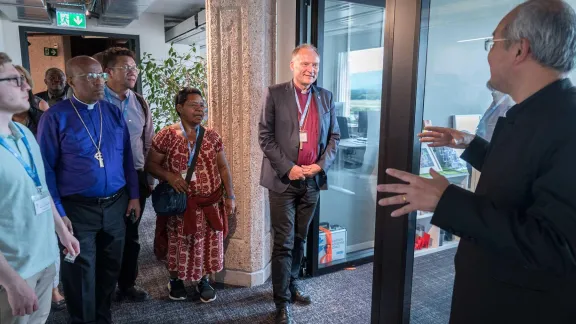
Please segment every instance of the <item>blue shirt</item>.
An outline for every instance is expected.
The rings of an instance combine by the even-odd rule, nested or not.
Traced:
[[[38,195],[37,189],[34,180],[30,177],[22,164],[7,149],[0,145],[0,189],[2,195],[0,202],[0,251],[4,256],[11,267],[24,279],[30,278],[55,262],[58,255],[57,241],[55,233],[54,216],[51,209],[37,215],[32,197]],[[10,147],[20,154],[25,163],[31,166],[30,155],[22,139],[25,135],[29,143],[36,170],[43,188],[43,192],[47,192],[44,166],[38,145],[32,133],[21,124],[22,134],[12,121],[9,125],[12,135],[0,135]]]
[[[91,107],[73,97],[55,105],[45,112],[40,121],[38,129],[38,140],[44,160],[47,182],[56,206],[62,216],[66,215],[61,203],[60,197],[79,195],[86,197],[109,197],[127,185],[130,199],[139,199],[138,182],[138,177],[133,164],[129,133],[121,112],[117,107],[103,100]],[[90,132],[94,141],[98,144],[100,133],[100,113],[97,105],[101,107],[103,120],[101,150],[105,168],[99,168],[99,162],[94,157],[97,150],[80,119],[72,106],[72,100]]]
[[[508,110],[515,104],[512,98],[506,94],[493,92],[494,99],[492,103],[482,117],[479,123],[475,134],[490,142],[497,122],[500,117],[505,117]]]

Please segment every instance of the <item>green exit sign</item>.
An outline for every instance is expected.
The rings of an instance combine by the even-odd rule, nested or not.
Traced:
[[[62,27],[70,27],[75,28],[86,29],[86,15],[82,13],[68,12],[56,10],[56,14],[57,22],[57,26]]]
[[[58,56],[58,50],[55,48],[44,47],[44,56]]]

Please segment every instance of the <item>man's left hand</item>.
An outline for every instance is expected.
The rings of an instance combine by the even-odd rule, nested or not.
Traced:
[[[389,169],[385,172],[391,176],[400,179],[408,184],[390,184],[378,185],[377,191],[381,192],[401,194],[399,195],[379,200],[378,205],[383,206],[400,205],[404,204],[404,206],[392,212],[391,216],[396,217],[408,214],[417,210],[430,212],[434,212],[439,201],[445,191],[450,184],[447,179],[432,169],[429,170],[433,179],[422,178],[422,177],[394,169]]]
[[[317,174],[321,171],[322,171],[322,169],[319,165],[315,164],[311,164],[313,165],[303,166],[302,167],[304,176],[308,178],[314,177]]]
[[[137,221],[140,217],[141,212],[140,207],[140,203],[139,199],[131,199],[130,201],[129,199],[128,207],[126,213],[126,217],[129,217],[132,209],[135,209],[136,219]]]

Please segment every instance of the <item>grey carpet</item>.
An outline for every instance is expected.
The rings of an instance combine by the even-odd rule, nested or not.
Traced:
[[[217,286],[218,298],[215,302],[208,304],[200,303],[190,287],[191,300],[184,302],[172,302],[167,297],[167,272],[163,265],[154,258],[152,244],[155,225],[155,217],[152,213],[152,208],[148,205],[140,227],[142,247],[140,258],[140,273],[137,285],[145,288],[152,296],[152,300],[141,303],[113,303],[112,310],[114,323],[158,323],[231,323],[240,324],[273,323],[274,308],[270,279],[266,284],[252,288],[242,288],[227,286]],[[360,266],[355,270],[345,270],[305,280],[307,290],[312,296],[315,303],[309,306],[295,306],[293,309],[297,323],[346,323],[361,324],[370,322],[372,279],[372,264]],[[411,322],[421,324],[447,324],[450,302],[453,251],[444,251],[440,253],[420,257],[415,260],[415,269]],[[51,314],[47,324],[61,324],[66,323],[68,316],[66,311]]]

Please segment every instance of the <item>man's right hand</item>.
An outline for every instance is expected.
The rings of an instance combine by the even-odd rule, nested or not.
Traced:
[[[459,149],[463,149],[467,148],[470,143],[474,139],[475,135],[449,128],[429,126],[425,128],[425,132],[418,134],[422,143],[427,143],[431,147],[445,147],[443,146]]]
[[[171,173],[171,175],[169,179],[168,178],[168,183],[179,193],[186,193],[188,188],[188,186],[182,176],[178,174]]]
[[[293,166],[291,170],[290,171],[288,176],[290,180],[305,180],[306,178],[304,174],[303,169],[299,166]]]
[[[38,310],[38,299],[35,293],[31,288],[26,282],[25,280],[20,277],[18,277],[9,285],[5,287],[7,294],[9,304],[12,310],[13,316],[22,316],[29,315]]]

